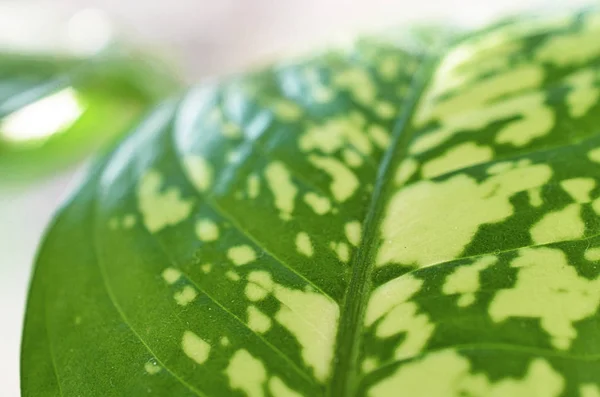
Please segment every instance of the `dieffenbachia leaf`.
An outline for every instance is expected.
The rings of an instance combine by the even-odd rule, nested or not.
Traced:
[[[322,396],[583,396],[600,396],[600,238],[600,139],[597,126],[600,120],[600,13],[589,12],[558,18],[533,18],[504,24],[448,46],[448,32],[431,41],[366,40],[349,50],[197,87],[180,101],[165,103],[110,155],[57,218],[40,252],[31,291],[23,344],[23,396],[161,395],[279,397]]]
[[[120,134],[150,106],[157,101],[157,96],[163,96],[177,86],[174,82],[156,62],[148,63],[129,51],[116,47],[87,58],[53,55],[29,55],[10,53],[0,53],[0,182],[20,182],[67,164]]]

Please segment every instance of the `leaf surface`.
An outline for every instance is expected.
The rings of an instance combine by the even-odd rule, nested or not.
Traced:
[[[179,101],[166,102],[108,156],[58,217],[40,252],[30,297],[23,344],[23,395],[76,395],[319,396],[594,396],[600,394],[598,326],[600,238],[599,139],[596,126],[600,101],[600,47],[593,38],[600,33],[600,14],[588,12],[559,18],[529,18],[502,25],[456,42],[448,32],[361,41],[350,49],[198,86]]]

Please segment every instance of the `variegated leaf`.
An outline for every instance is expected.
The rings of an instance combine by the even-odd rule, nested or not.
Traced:
[[[23,349],[23,395],[135,395],[287,397],[312,396],[578,396],[600,396],[600,343],[598,339],[600,298],[600,140],[596,126],[600,104],[600,14],[593,11],[561,17],[529,18],[501,25],[457,42],[447,33],[361,41],[352,48],[197,87],[180,100],[164,103],[102,163],[57,219],[40,252],[29,303]]]

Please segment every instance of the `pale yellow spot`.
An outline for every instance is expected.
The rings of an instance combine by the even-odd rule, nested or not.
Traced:
[[[269,389],[272,395],[278,397],[303,397],[303,395],[293,390],[284,383],[280,378],[276,377],[272,377],[269,381]]]
[[[355,193],[359,186],[359,182],[355,174],[351,171],[342,163],[334,158],[322,157],[313,155],[309,157],[309,161],[314,165],[328,174],[332,180],[330,187],[330,189],[335,199],[340,202],[344,202],[348,199]]]
[[[352,117],[339,117],[328,120],[322,125],[314,126],[310,128],[300,137],[299,144],[302,151],[309,151],[317,149],[327,154],[331,154],[347,146],[351,146],[365,156],[369,155],[372,151],[372,145],[367,135],[363,130],[361,124],[356,122]]]
[[[269,164],[266,168],[265,174],[267,183],[275,198],[275,205],[279,211],[281,220],[289,220],[294,209],[294,205],[295,199],[298,189],[293,182],[289,171],[283,163],[277,161]]]
[[[238,273],[234,271],[230,270],[225,273],[225,276],[229,279],[235,282],[240,280],[240,277]]]
[[[230,345],[230,341],[228,337],[226,336],[225,336],[220,339],[220,344],[225,347],[229,346]]]
[[[537,358],[532,361],[523,379],[505,378],[493,384],[483,373],[472,372],[470,361],[453,350],[449,349],[428,354],[424,358],[403,364],[392,374],[384,378],[372,387],[368,392],[369,397],[392,396],[397,395],[398,389],[408,396],[445,397],[451,396],[504,397],[530,397],[534,396],[557,397],[561,394],[565,386],[565,382],[561,375],[556,371],[543,359]]]
[[[168,284],[173,284],[177,281],[178,281],[182,274],[181,273],[178,269],[172,268],[167,268],[162,272],[162,276],[165,281]]]
[[[587,69],[576,73],[565,80],[569,83],[572,84],[571,89],[567,96],[567,103],[569,107],[570,115],[573,117],[581,117],[588,113],[598,102],[600,98],[600,89],[595,86],[597,72],[591,69]]]
[[[167,226],[171,226],[176,224],[188,217],[191,211],[193,204],[192,200],[183,200],[179,191],[176,187],[172,187],[162,192],[160,188],[162,184],[162,177],[157,171],[148,171],[142,178],[138,186],[137,193],[138,205],[146,227],[151,232],[157,232]]]
[[[342,262],[347,263],[350,258],[350,251],[349,246],[345,243],[341,242],[336,245],[336,246],[335,250],[339,260]]]
[[[302,115],[302,109],[298,105],[293,102],[284,100],[279,100],[274,103],[273,107],[276,114],[280,119],[287,121],[295,121],[299,120]]]
[[[273,280],[269,272],[263,271],[254,271],[249,274],[248,279],[249,281],[254,283],[260,286],[264,289],[268,291],[272,291],[274,284]]]
[[[229,380],[230,388],[240,390],[245,393],[248,397],[264,397],[264,393],[263,386],[267,379],[267,373],[264,364],[258,359],[254,357],[245,349],[240,349],[233,355],[225,372]]]
[[[360,167],[363,163],[363,159],[362,159],[361,155],[354,150],[352,149],[344,149],[343,154],[344,161],[350,166],[354,168]]]
[[[527,191],[530,204],[535,207],[539,207],[539,206],[543,205],[543,200],[541,194],[541,189],[539,188],[534,188],[536,189],[531,189]]]
[[[600,55],[600,41],[597,39],[600,34],[600,29],[586,29],[579,32],[575,32],[567,34],[552,36],[540,48],[536,54],[536,58],[541,61],[547,62],[562,67],[572,65],[583,64]]]
[[[497,257],[493,256],[484,256],[472,263],[459,266],[447,277],[442,290],[445,295],[460,294],[458,305],[462,307],[471,305],[475,299],[474,293],[478,291],[480,287],[480,273],[497,262]]]
[[[264,333],[268,331],[271,327],[272,323],[271,319],[256,307],[251,305],[247,308],[248,321],[248,325],[250,329],[258,333]]]
[[[197,296],[197,292],[193,287],[189,286],[185,286],[182,290],[177,292],[174,294],[174,298],[178,305],[185,306],[192,302]]]
[[[144,366],[145,371],[150,375],[154,375],[161,371],[161,367],[154,359],[150,359],[152,360],[147,361]]]
[[[591,178],[573,178],[575,179],[564,180],[560,182],[563,189],[578,203],[587,203],[591,201],[591,191],[595,188],[596,184],[595,180]]]
[[[346,237],[350,243],[354,246],[358,246],[360,242],[361,238],[362,228],[361,223],[358,221],[347,222],[344,229]]]
[[[398,59],[394,57],[385,57],[381,62],[379,66],[379,72],[383,78],[389,81],[394,79],[397,75],[400,67]]]
[[[390,142],[390,138],[388,133],[385,128],[379,125],[372,125],[368,130],[369,135],[376,145],[382,149],[388,148]]]
[[[393,118],[396,114],[396,109],[391,103],[387,102],[378,102],[375,106],[375,112],[381,117],[385,119],[389,119]]]
[[[577,330],[573,327],[574,323],[593,315],[597,311],[600,300],[600,280],[591,281],[580,276],[575,268],[569,265],[566,255],[560,250],[543,247],[541,248],[524,248],[519,251],[519,257],[513,260],[511,266],[518,269],[518,274],[515,286],[510,289],[503,289],[497,292],[489,307],[489,314],[493,321],[500,322],[512,317],[539,318],[541,327],[549,334],[553,347],[566,351],[577,336]]]
[[[588,151],[588,158],[592,161],[598,163],[600,163],[600,148],[594,148],[596,149],[592,149],[589,153]]]
[[[185,354],[194,361],[199,364],[202,364],[206,362],[209,356],[211,348],[210,344],[209,344],[194,333],[190,331],[185,331],[182,340],[182,348]]]
[[[331,202],[327,197],[321,196],[313,192],[309,192],[304,195],[304,200],[306,204],[310,206],[315,213],[319,215],[323,215],[331,210]]]
[[[376,369],[378,365],[378,361],[377,358],[373,357],[367,357],[362,363],[361,368],[363,373],[367,373],[371,372],[375,369]]]
[[[580,386],[579,391],[580,389],[580,397],[600,397],[600,389],[598,385],[596,384],[588,383],[590,384],[585,384]]]
[[[217,240],[219,237],[219,229],[216,223],[209,219],[200,220],[196,223],[195,230],[196,236],[202,241],[208,242]]]
[[[241,245],[230,248],[227,253],[228,258],[237,266],[242,266],[247,264],[256,260],[256,253],[253,248],[247,245]]]
[[[431,178],[463,168],[488,161],[492,159],[494,152],[489,146],[480,146],[472,142],[468,142],[449,149],[446,153],[425,163],[422,168],[422,175],[426,178]]]
[[[296,237],[296,250],[303,255],[310,257],[312,256],[314,252],[312,243],[310,238],[308,234],[304,232],[299,232]]]
[[[382,244],[377,254],[376,264],[381,267],[393,262],[408,265],[426,266],[457,258],[473,238],[481,225],[503,221],[515,212],[509,198],[516,193],[544,185],[552,175],[552,169],[544,164],[517,167],[489,177],[480,183],[467,174],[457,174],[446,180],[437,182],[428,180],[415,183],[406,187],[393,195],[388,205],[381,227]]]
[[[374,290],[369,299],[364,322],[366,326],[370,326],[395,307],[406,302],[421,289],[423,281],[416,278],[408,274],[392,280],[380,286]]]
[[[586,260],[591,261],[591,262],[600,261],[600,247],[595,247],[593,248],[588,248],[585,252],[584,256]]]
[[[493,175],[502,173],[507,171],[514,167],[514,163],[506,161],[507,162],[501,162],[495,163],[488,167],[486,171],[489,175]]]
[[[221,131],[223,135],[224,136],[228,138],[233,139],[240,138],[242,135],[242,131],[240,127],[234,123],[228,122],[223,125]]]
[[[123,227],[126,229],[131,229],[136,223],[136,219],[135,215],[131,214],[128,214],[124,216],[123,223]]]
[[[400,186],[405,184],[416,172],[418,167],[418,163],[412,158],[407,158],[401,163],[396,172],[394,182],[395,180],[396,185]]]
[[[364,105],[371,105],[375,100],[377,89],[370,75],[363,69],[355,68],[351,68],[347,70],[336,74],[334,78],[334,82],[338,87],[347,89],[358,102]]]
[[[252,174],[248,176],[247,183],[247,187],[248,197],[252,199],[253,199],[257,198],[260,192],[260,180],[258,176],[254,174]]]
[[[522,118],[509,124],[498,133],[496,137],[496,142],[500,144],[511,144],[517,147],[522,147],[527,145],[532,141],[549,133],[554,126],[555,122],[554,114],[551,108],[540,104],[538,107],[523,108]]]
[[[545,244],[560,241],[577,239],[582,237],[585,231],[585,225],[580,215],[581,207],[579,204],[571,204],[561,210],[551,212],[547,214],[531,228],[530,232],[532,239],[535,244]]]
[[[192,183],[196,189],[202,192],[206,191],[211,186],[213,178],[213,171],[209,162],[201,156],[187,156],[183,162],[184,167]]]
[[[275,317],[279,323],[295,336],[301,348],[301,355],[306,365],[312,368],[314,375],[319,381],[324,382],[328,377],[333,356],[339,316],[339,308],[336,302],[321,293],[290,289],[279,285],[275,285],[274,292],[275,297],[281,302],[281,306]]]
[[[206,263],[201,266],[201,269],[203,273],[209,273],[212,269],[212,265],[210,263]]]

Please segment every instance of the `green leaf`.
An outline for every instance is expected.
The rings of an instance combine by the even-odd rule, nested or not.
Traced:
[[[462,38],[443,30],[361,41],[351,48],[196,87],[181,100],[166,102],[104,160],[55,221],[39,253],[26,319],[22,357],[23,396],[54,395],[295,396],[600,396],[600,343],[598,338],[600,298],[600,137],[597,130],[600,107],[600,14],[592,11],[563,16],[523,18]]]
[[[19,183],[69,164],[122,133],[151,105],[178,86],[156,62],[148,62],[147,58],[122,48],[115,47],[86,59],[55,55],[44,56],[0,53],[0,182]]]

